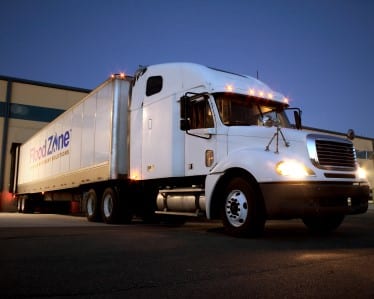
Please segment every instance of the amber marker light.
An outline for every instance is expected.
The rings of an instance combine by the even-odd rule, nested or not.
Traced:
[[[233,85],[229,84],[227,85],[226,85],[225,89],[227,90],[225,91],[232,92],[234,88],[233,89]]]

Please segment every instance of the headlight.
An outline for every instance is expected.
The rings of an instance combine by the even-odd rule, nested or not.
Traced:
[[[358,167],[356,174],[358,178],[363,179],[367,179],[367,172],[364,168]]]
[[[284,176],[288,176],[294,178],[303,178],[303,177],[315,175],[315,173],[310,169],[306,167],[306,166],[299,162],[294,160],[290,160],[286,161],[283,161],[279,162],[276,166],[276,172],[281,175]]]

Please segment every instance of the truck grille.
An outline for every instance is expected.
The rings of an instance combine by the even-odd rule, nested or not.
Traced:
[[[307,138],[308,149],[310,157],[314,165],[319,168],[323,169],[345,171],[352,171],[356,169],[356,156],[354,147],[352,143],[348,140],[336,137],[313,134],[309,134]]]

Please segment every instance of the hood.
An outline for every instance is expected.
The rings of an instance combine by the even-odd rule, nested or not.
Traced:
[[[270,140],[274,135],[277,131],[277,127],[273,127],[251,126],[229,126],[228,129],[228,136],[238,136],[256,138],[260,138]],[[290,128],[281,128],[279,132],[279,138],[282,138],[281,132],[285,138],[287,142],[293,141],[296,142],[302,142],[306,140],[306,136],[311,133],[310,132],[298,130]]]

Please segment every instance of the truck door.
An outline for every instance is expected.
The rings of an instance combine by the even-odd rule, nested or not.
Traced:
[[[217,145],[217,132],[215,124],[214,116],[209,96],[205,94],[192,94],[189,96],[185,96],[185,100],[181,100],[181,104],[185,106],[181,108],[182,116],[181,126],[184,127],[185,133],[185,176],[202,175],[207,174],[214,164]]]

